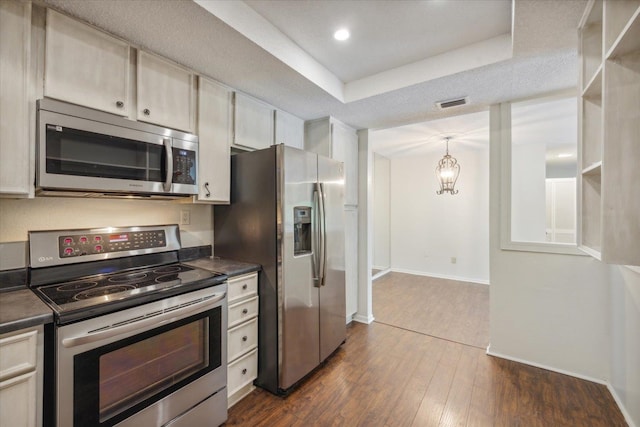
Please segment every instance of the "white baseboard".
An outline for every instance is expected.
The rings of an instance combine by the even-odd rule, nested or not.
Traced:
[[[614,400],[621,411],[629,427],[636,427],[636,426],[622,401],[619,397],[615,389],[608,381],[595,378],[586,375],[580,374],[562,369],[555,368],[547,365],[533,362],[523,359],[506,355],[501,353],[491,351],[491,345],[489,345],[486,350],[486,354],[508,360],[532,366],[554,372],[574,377],[599,384],[606,386],[610,392]]]
[[[624,404],[622,400],[615,389],[608,381],[606,385],[614,399],[616,403],[620,409],[629,427],[636,427],[636,425],[633,421]]]
[[[374,320],[374,319],[373,315],[364,315],[358,314],[356,313],[353,317],[353,321],[360,322],[358,323],[371,324]]]
[[[395,272],[429,277],[445,279],[467,282],[489,285],[490,284],[489,280],[483,279],[478,279],[463,277],[433,273],[426,272],[406,269],[395,268],[391,268],[390,271]]]
[[[387,269],[379,272],[372,276],[372,280],[378,279],[379,278],[391,272],[393,270],[389,269]]]
[[[608,384],[606,381],[585,375],[557,368],[523,359],[515,357],[492,351],[491,349],[491,345],[488,345],[486,353],[489,355],[516,362],[536,367],[550,371],[586,380],[592,382],[604,385],[606,386]]]

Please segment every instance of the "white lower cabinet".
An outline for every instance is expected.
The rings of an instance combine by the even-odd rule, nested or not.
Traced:
[[[250,386],[253,390],[252,383],[257,376],[257,348],[251,351],[228,365],[228,384],[229,406],[233,405],[243,397],[250,391],[246,386]],[[236,397],[232,402],[231,396]]]
[[[6,427],[13,426],[36,426],[36,371],[31,372],[4,381],[0,381],[0,426]]]
[[[40,326],[0,335],[0,427],[31,427],[40,426],[42,422],[40,414],[42,407],[42,371],[43,349],[42,344],[43,328]]]
[[[244,275],[233,277],[228,280],[228,316],[227,349],[228,371],[227,391],[228,395],[228,406],[231,407],[254,389],[253,381],[257,376],[258,317],[257,272]]]

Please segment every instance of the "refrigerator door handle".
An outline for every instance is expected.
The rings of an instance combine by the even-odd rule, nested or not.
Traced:
[[[325,198],[323,184],[319,182],[318,187],[319,185],[320,215],[321,216],[320,223],[320,236],[321,238],[320,243],[321,247],[320,272],[320,285],[325,286],[326,267],[326,223]]]
[[[313,219],[313,254],[312,258],[313,276],[314,287],[320,287],[321,285],[320,268],[319,270],[321,253],[320,246],[320,194],[318,185],[316,182],[313,194],[313,201],[314,205],[313,212],[314,212]]]

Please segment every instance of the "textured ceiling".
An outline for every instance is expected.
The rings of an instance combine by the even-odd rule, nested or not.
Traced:
[[[446,137],[450,138],[450,148],[452,153],[467,150],[475,150],[489,146],[489,115],[488,110],[474,113],[448,117],[402,126],[372,131],[369,140],[374,151],[388,158],[426,155],[434,152],[443,153]],[[547,152],[547,164],[564,165],[576,165],[577,144],[577,99],[567,91],[553,96],[513,103],[512,108],[512,144],[517,145],[542,144]],[[570,154],[570,157],[558,157],[559,154]]]
[[[344,104],[293,68],[190,0],[170,1],[142,0],[44,0],[45,4],[77,17],[146,49],[164,56],[306,120],[331,115],[356,128],[385,128],[484,110],[493,103],[532,96],[575,86],[577,81],[576,27],[587,0],[548,1],[544,0],[514,0],[513,58],[389,91]],[[470,105],[440,112],[434,105],[435,101],[454,98],[469,95]],[[383,26],[375,29],[382,34],[388,29]],[[413,45],[417,40],[406,40],[405,46]],[[316,1],[328,5],[339,2]],[[361,1],[374,6],[376,1]],[[307,19],[316,19],[311,13]]]
[[[511,32],[511,0],[412,1],[361,1],[345,0],[341,1],[285,0],[245,0],[246,3],[345,83],[405,65]],[[352,34],[349,40],[340,42],[333,39],[333,32],[341,28],[348,28]]]

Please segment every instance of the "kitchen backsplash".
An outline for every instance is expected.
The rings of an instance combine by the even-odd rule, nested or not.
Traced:
[[[95,228],[113,226],[180,224],[181,211],[189,211],[189,225],[180,225],[182,246],[189,247],[213,244],[213,211],[211,205],[182,204],[175,201],[157,201],[141,200],[38,197],[34,199],[0,199],[0,243],[13,242],[24,242],[28,240],[28,231],[33,230],[73,229],[78,228]]]

